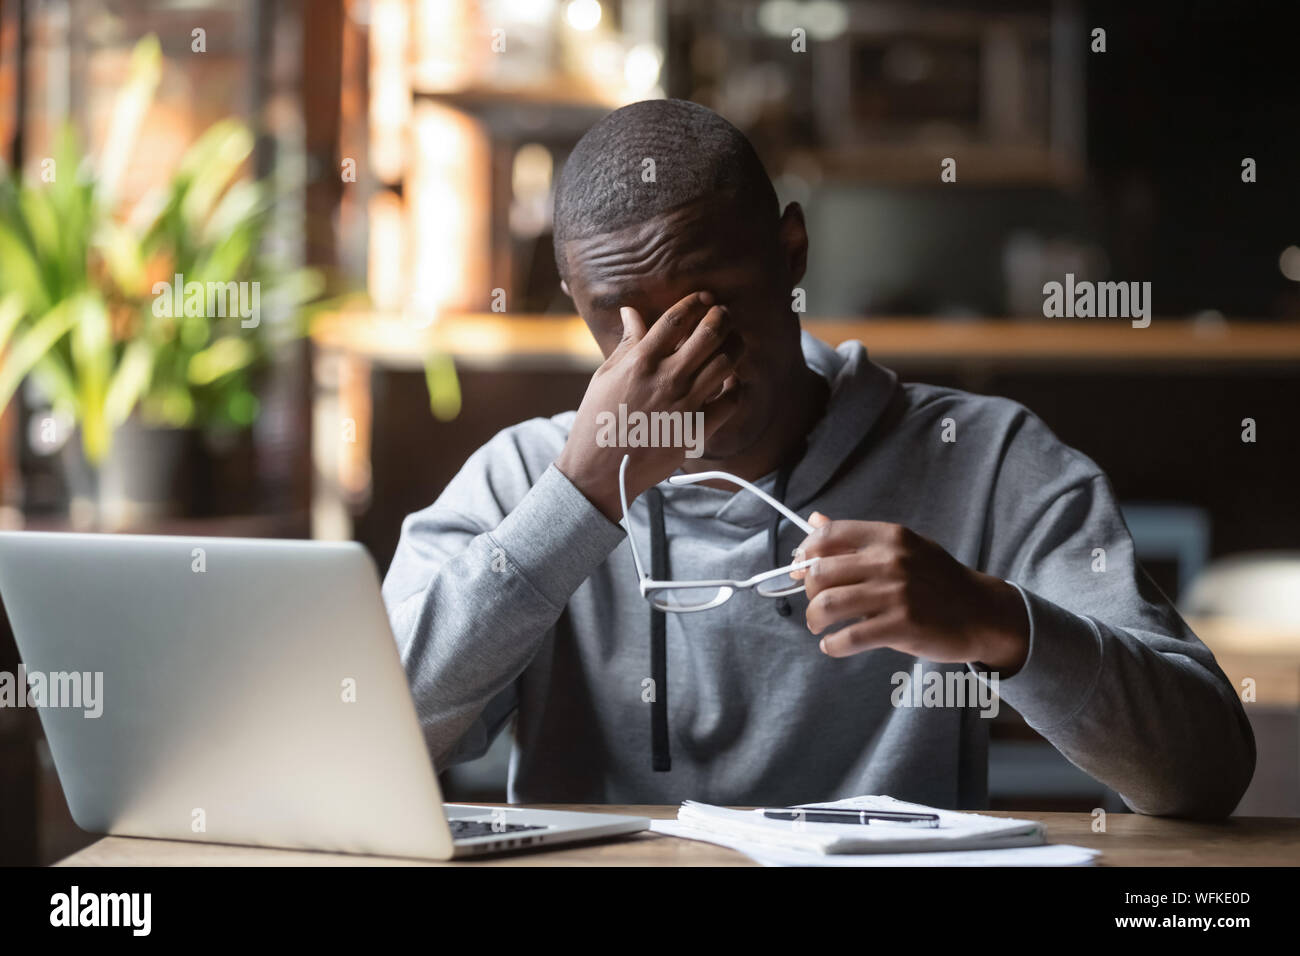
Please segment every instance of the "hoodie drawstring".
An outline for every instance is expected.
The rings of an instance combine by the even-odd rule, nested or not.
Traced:
[[[774,511],[768,534],[773,569],[787,564],[780,553],[779,529],[783,516],[778,512]],[[773,493],[776,500],[784,504],[788,483],[793,466],[787,464],[778,471]],[[781,617],[789,617],[793,611],[787,597],[781,597],[775,600],[775,610]]]
[[[649,605],[651,621],[651,675],[653,691],[650,714],[651,724],[652,770],[658,772],[671,771],[671,760],[668,736],[667,706],[666,613]],[[656,580],[668,580],[666,535],[663,511],[663,497],[658,487],[650,487],[646,493],[650,521],[651,559],[651,576]]]
[[[667,710],[668,690],[666,651],[666,613],[650,606],[650,675],[655,689],[650,711],[651,731],[652,769],[657,772],[671,771]],[[651,561],[651,576],[656,580],[669,580],[663,496],[658,487],[652,487],[645,492],[649,514]],[[769,527],[768,536],[773,568],[782,566],[779,541],[779,529],[782,516],[776,512]],[[777,473],[773,496],[783,503],[793,465],[784,467]],[[786,597],[775,599],[775,610],[782,617],[790,616],[792,609]]]

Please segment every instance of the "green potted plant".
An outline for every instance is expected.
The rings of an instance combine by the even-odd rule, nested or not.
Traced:
[[[104,148],[94,163],[83,163],[75,136],[65,131],[55,152],[52,181],[26,182],[17,171],[0,181],[0,410],[25,380],[31,380],[56,414],[76,423],[77,441],[64,451],[66,474],[76,494],[93,502],[97,519],[120,525],[124,510],[146,515],[175,510],[177,480],[199,436],[246,431],[258,414],[257,376],[280,341],[306,331],[299,306],[320,294],[323,279],[313,270],[279,270],[262,252],[272,199],[269,185],[239,178],[254,145],[251,132],[233,119],[214,124],[186,153],[173,175],[125,216],[117,207],[116,189],[161,74],[161,52],[155,37],[138,43]]]

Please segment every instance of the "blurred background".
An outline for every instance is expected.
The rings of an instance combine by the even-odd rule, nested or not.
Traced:
[[[1179,605],[1247,701],[1261,757],[1240,814],[1300,816],[1300,425],[1300,150],[1292,4],[794,0],[0,0],[0,524],[7,528],[358,539],[386,570],[405,515],[431,502],[474,449],[507,424],[576,407],[599,356],[555,275],[550,222],[552,187],[570,149],[595,119],[626,102],[668,95],[715,108],[752,138],[783,200],[803,204],[811,233],[805,328],[833,344],[854,337],[903,377],[1016,398],[1109,472],[1147,571]],[[71,823],[34,713],[0,707],[0,862],[51,862],[90,840]],[[1123,810],[1116,796],[1069,764],[1005,707],[989,755],[992,808]],[[1042,285],[1065,277],[1151,283],[1155,319],[1143,330],[1121,319],[1044,320]],[[448,799],[503,800],[508,734],[485,759],[443,773]],[[187,308],[180,276],[234,291],[260,290],[259,316]],[[0,621],[0,670],[15,672],[18,652]],[[941,180],[944,160],[955,159],[955,181]]]

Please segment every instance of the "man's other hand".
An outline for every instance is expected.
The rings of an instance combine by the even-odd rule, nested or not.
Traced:
[[[805,621],[815,635],[840,627],[822,638],[820,648],[831,657],[844,657],[884,646],[935,662],[977,662],[1007,678],[1023,667],[1029,648],[1029,624],[1023,601],[1017,589],[1003,580],[970,569],[948,554],[941,546],[898,524],[871,521],[831,520],[817,512],[810,519],[816,530],[796,549],[796,560],[818,558],[817,563],[802,573],[809,602]]]

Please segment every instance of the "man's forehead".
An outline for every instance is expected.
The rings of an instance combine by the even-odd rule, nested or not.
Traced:
[[[587,283],[584,288],[590,306],[595,312],[612,311],[624,305],[640,306],[654,304],[654,300],[663,300],[658,303],[662,309],[695,291],[709,291],[725,303],[733,292],[754,285],[755,269],[730,263],[706,269],[688,269],[667,271],[640,276],[630,276],[620,280]]]
[[[580,283],[592,294],[594,307],[601,308],[598,299],[624,291],[628,285],[671,276],[679,279],[698,278],[720,271],[731,271],[751,257],[759,249],[753,225],[744,225],[733,209],[715,203],[692,205],[619,230],[567,241],[563,247],[571,284]]]

